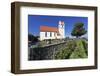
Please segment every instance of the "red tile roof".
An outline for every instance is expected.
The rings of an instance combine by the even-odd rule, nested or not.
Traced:
[[[58,29],[59,28],[54,27],[44,26],[40,26],[40,31],[45,32],[59,32]]]

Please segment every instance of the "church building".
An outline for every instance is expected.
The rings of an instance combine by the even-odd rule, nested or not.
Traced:
[[[65,25],[64,21],[59,21],[57,26],[59,27],[55,27],[45,26],[40,26],[40,40],[43,41],[41,40],[52,39],[61,39],[65,38]]]

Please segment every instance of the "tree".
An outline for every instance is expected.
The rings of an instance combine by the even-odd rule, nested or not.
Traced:
[[[84,27],[84,23],[76,23],[74,26],[74,27],[71,33],[72,36],[76,36],[77,38],[87,33],[87,32]]]
[[[34,35],[30,34],[28,34],[28,41],[33,41],[34,37]]]
[[[38,41],[39,36],[35,36],[31,34],[28,34],[28,41],[34,42],[38,42],[39,40]]]

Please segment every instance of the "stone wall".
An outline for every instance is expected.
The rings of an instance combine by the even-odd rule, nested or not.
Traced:
[[[31,48],[29,48],[29,52],[28,57],[29,60],[47,60],[54,59],[55,54],[59,51],[66,47],[67,42],[61,42],[63,43],[55,44],[43,47]]]

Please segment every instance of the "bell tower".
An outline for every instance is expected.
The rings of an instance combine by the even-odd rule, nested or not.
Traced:
[[[59,21],[58,27],[60,36],[61,39],[65,38],[65,25],[64,21]]]

